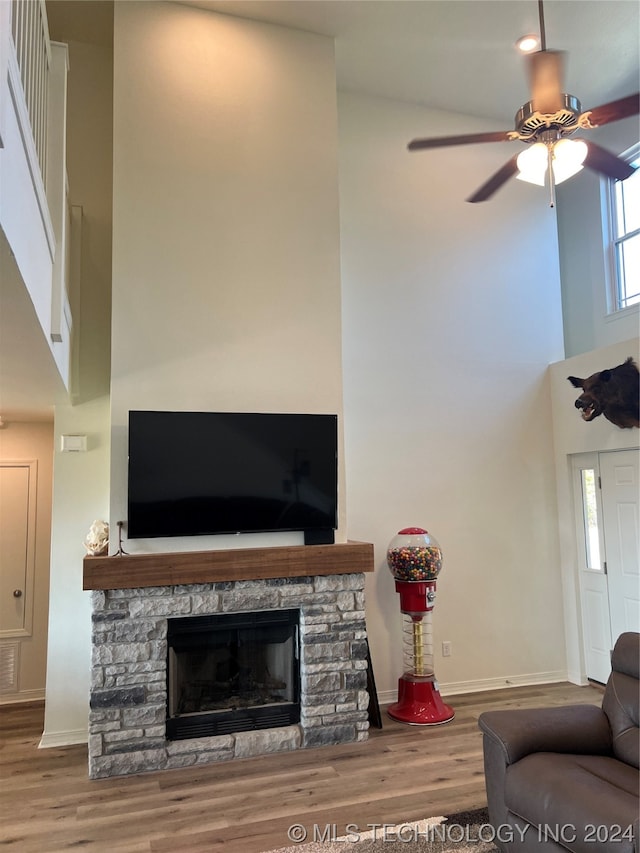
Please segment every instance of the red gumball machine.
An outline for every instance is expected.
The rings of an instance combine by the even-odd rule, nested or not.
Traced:
[[[398,701],[390,706],[387,712],[392,719],[415,725],[438,725],[451,721],[455,714],[454,710],[442,700],[434,673],[432,617],[436,593],[436,581],[442,566],[442,552],[435,538],[422,528],[410,527],[400,530],[388,546],[387,563],[395,579],[396,590],[400,595],[400,607],[403,614],[403,674],[399,680]]]

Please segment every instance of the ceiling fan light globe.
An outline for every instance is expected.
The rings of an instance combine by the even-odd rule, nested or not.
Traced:
[[[548,149],[544,143],[535,143],[521,152],[518,156],[516,161],[519,172],[516,176],[517,179],[540,186],[545,186],[545,176],[548,165]]]
[[[583,164],[588,152],[588,148],[585,142],[580,140],[561,139],[554,145],[552,163],[554,182],[557,185],[576,174],[583,169]]]

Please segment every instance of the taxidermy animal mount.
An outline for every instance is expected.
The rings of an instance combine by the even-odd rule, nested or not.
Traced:
[[[570,376],[568,379],[574,387],[583,389],[583,393],[575,400],[575,407],[581,410],[582,418],[586,421],[591,421],[601,414],[612,423],[621,428],[640,427],[640,374],[637,366],[630,356],[624,363],[612,368],[596,373],[585,379]]]

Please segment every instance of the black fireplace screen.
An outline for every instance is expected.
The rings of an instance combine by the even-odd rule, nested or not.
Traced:
[[[168,623],[167,700],[167,738],[173,740],[284,726],[300,722],[299,675],[299,610],[285,610],[170,619]]]

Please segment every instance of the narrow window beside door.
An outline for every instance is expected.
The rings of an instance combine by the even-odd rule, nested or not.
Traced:
[[[594,469],[581,469],[582,497],[585,538],[586,568],[593,570],[602,571],[603,566],[600,557],[599,532],[596,490],[596,473]]]

